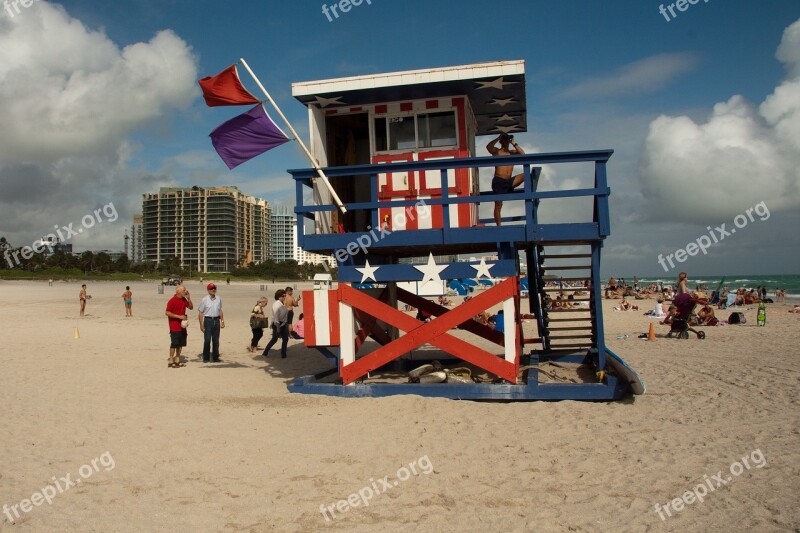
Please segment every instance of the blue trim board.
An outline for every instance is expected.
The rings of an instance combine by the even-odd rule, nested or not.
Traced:
[[[318,383],[313,376],[300,377],[288,385],[287,389],[293,393],[316,394],[343,397],[384,397],[396,395],[416,395],[426,397],[442,397],[452,399],[483,400],[573,400],[606,401],[620,399],[626,394],[628,387],[613,376],[607,375],[607,383],[587,384],[449,384],[370,384],[356,383],[347,386],[327,383]]]
[[[424,274],[413,265],[407,264],[382,264],[370,262],[370,267],[377,267],[374,283],[384,283],[392,281],[421,281]],[[441,280],[464,279],[474,279],[477,271],[471,265],[478,265],[478,262],[460,262],[456,263],[449,263],[446,269],[440,272]],[[489,271],[493,278],[504,278],[518,275],[516,261],[510,260],[487,261],[490,267]],[[360,266],[339,265],[339,282],[360,283],[363,276],[357,269],[363,267],[363,262]]]

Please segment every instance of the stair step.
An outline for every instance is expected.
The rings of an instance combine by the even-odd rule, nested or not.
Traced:
[[[589,265],[583,266],[585,265],[575,265],[557,266],[540,266],[540,270],[544,271],[555,270],[590,270],[592,267]]]
[[[576,312],[589,313],[591,309],[564,309],[560,308],[558,309],[548,309],[547,312],[550,313],[557,313]]]
[[[594,334],[591,334],[587,335],[571,335],[557,336],[549,335],[548,338],[549,340],[570,339],[583,339],[587,338],[590,339],[594,338]]]
[[[546,288],[542,288],[541,290],[547,292],[569,291],[582,290],[589,290],[582,287],[572,288],[547,287]]]
[[[589,330],[594,330],[593,326],[578,326],[574,327],[547,327],[546,329],[549,331],[566,331]]]
[[[567,343],[563,344],[550,344],[550,351],[556,350],[571,349],[578,350],[589,349],[594,347],[592,343]]]
[[[591,258],[593,254],[544,254],[543,257],[545,260],[552,259],[562,259],[583,258]]]
[[[592,317],[576,317],[574,318],[558,318],[546,319],[545,321],[546,323],[553,322],[569,322],[584,321],[588,321],[592,320]]]

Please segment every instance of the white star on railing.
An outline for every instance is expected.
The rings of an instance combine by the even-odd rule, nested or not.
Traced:
[[[377,281],[375,276],[375,272],[380,268],[379,266],[371,267],[367,259],[365,262],[365,267],[361,268],[356,267],[356,270],[362,274],[362,278],[360,283],[364,283],[366,280],[370,279],[374,281]]]
[[[491,276],[489,270],[496,264],[488,265],[487,266],[485,258],[482,258],[480,265],[469,265],[476,270],[476,279],[480,278],[481,276],[485,275],[486,277],[491,279]]]
[[[429,280],[436,281],[441,281],[440,273],[448,267],[448,265],[437,265],[434,260],[432,253],[430,253],[428,263],[423,266],[413,266],[418,270],[423,273],[423,277],[421,281],[425,282]]]

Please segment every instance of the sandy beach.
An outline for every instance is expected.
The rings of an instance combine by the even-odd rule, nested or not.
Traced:
[[[286,385],[294,378],[328,369],[327,359],[291,340],[288,359],[249,354],[249,312],[261,292],[258,283],[219,285],[227,326],[222,332],[221,365],[201,364],[202,337],[195,319],[189,328],[187,368],[167,369],[168,334],[164,308],[174,289],[158,294],[155,282],[89,282],[88,316],[78,318],[79,282],[2,282],[4,336],[0,361],[3,445],[0,449],[0,530],[5,531],[514,531],[794,531],[800,528],[800,410],[798,406],[798,314],[788,314],[789,304],[769,305],[767,327],[756,327],[756,308],[746,310],[746,325],[706,328],[707,340],[663,338],[669,327],[658,325],[655,343],[637,339],[651,321],[642,314],[652,302],[640,302],[642,312],[612,312],[614,302],[604,301],[608,346],[631,364],[648,384],[648,394],[613,403],[563,402],[510,403],[457,401],[406,396],[377,399],[343,399],[287,393]],[[700,485],[708,487],[702,501],[670,503]],[[133,291],[133,318],[125,318],[121,296],[127,283]],[[186,283],[197,305],[206,291],[195,281]],[[269,284],[265,292],[271,302],[277,285]]]

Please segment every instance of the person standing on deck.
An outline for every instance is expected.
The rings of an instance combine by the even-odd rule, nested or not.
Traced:
[[[512,192],[524,179],[524,174],[513,175],[513,165],[496,166],[492,183],[492,189],[495,194],[504,194]],[[509,155],[524,154],[524,152],[514,140],[513,136],[503,133],[495,139],[488,143],[486,147],[489,152],[494,156],[502,156]],[[501,213],[503,202],[495,201],[494,216],[497,226],[501,226]],[[499,148],[495,145],[499,142],[500,144]],[[513,146],[513,151],[508,147]]]

